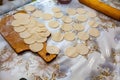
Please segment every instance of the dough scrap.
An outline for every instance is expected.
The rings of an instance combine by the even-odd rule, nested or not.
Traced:
[[[31,11],[34,11],[36,8],[35,7],[31,5],[28,5],[23,8],[27,11],[33,12]]]
[[[61,51],[60,50],[58,47],[54,46],[47,46],[46,49],[48,53],[53,54],[57,54]]]
[[[80,40],[84,40],[84,41],[89,39],[89,35],[85,32],[80,32],[78,33],[78,37]]]
[[[74,30],[81,31],[82,31],[86,28],[81,24],[77,23],[74,23],[73,26]]]
[[[82,55],[84,55],[88,54],[89,50],[89,48],[83,44],[78,44],[76,47],[78,53]]]
[[[76,47],[68,47],[65,51],[65,55],[71,58],[74,58],[78,56],[79,54],[77,51]]]
[[[77,8],[77,10],[76,10],[78,14],[85,14],[87,11],[85,9],[81,8]]]
[[[57,13],[61,11],[61,9],[57,7],[53,7],[55,8],[52,8],[52,11],[55,13]]]
[[[71,32],[66,32],[64,35],[64,39],[69,41],[73,41],[75,38],[75,34]]]
[[[43,48],[43,43],[39,43],[37,42],[29,45],[30,50],[34,52],[38,52],[42,50]]]
[[[47,13],[43,13],[42,18],[45,20],[49,20],[53,18],[53,16],[51,14]]]
[[[16,27],[12,28],[15,29],[13,30],[19,33],[20,32],[22,32],[26,30],[26,27],[22,26],[18,26],[20,27]]]
[[[76,10],[72,8],[68,8],[67,11],[68,14],[71,15],[75,15],[76,14]]]
[[[89,31],[89,34],[94,37],[96,37],[100,36],[100,32],[95,28],[91,28]]]
[[[70,31],[74,28],[69,24],[63,24],[61,28],[63,30],[67,32],[68,31]]]
[[[59,23],[56,21],[51,21],[48,23],[49,27],[54,28],[58,28],[59,27]]]
[[[61,32],[55,32],[57,33],[53,33],[52,36],[52,40],[57,41],[55,42],[59,42],[63,40],[64,36]]]
[[[67,23],[71,23],[72,21],[72,19],[68,16],[63,16],[62,18],[63,22]]]
[[[63,13],[61,12],[57,13],[54,13],[54,17],[57,18],[59,18],[63,17]]]

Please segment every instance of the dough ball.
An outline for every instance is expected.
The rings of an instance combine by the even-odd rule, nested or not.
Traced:
[[[38,52],[42,50],[43,48],[43,43],[39,43],[37,42],[29,45],[30,50],[34,52]]]
[[[47,46],[46,49],[48,53],[53,54],[58,54],[60,51],[58,47],[54,46]]]
[[[78,37],[80,40],[84,40],[84,41],[89,39],[89,35],[85,32],[80,32],[78,33]]]

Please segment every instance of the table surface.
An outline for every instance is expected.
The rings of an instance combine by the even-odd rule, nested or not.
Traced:
[[[97,16],[100,20],[102,28],[104,28],[104,31],[102,32],[102,36],[97,39],[96,42],[100,47],[101,53],[99,52],[94,52],[91,54],[90,54],[88,58],[82,57],[84,56],[79,56],[75,58],[69,58],[62,53],[60,53],[56,59],[52,62],[48,64],[43,61],[40,57],[36,55],[31,52],[25,52],[26,54],[17,55],[14,51],[3,38],[0,34],[0,80],[18,80],[21,78],[25,78],[28,80],[92,80],[90,79],[93,75],[94,76],[100,72],[101,71],[103,71],[109,68],[114,77],[111,75],[106,78],[106,80],[120,80],[120,54],[116,54],[115,56],[117,57],[118,61],[115,63],[109,60],[110,55],[112,52],[113,48],[119,52],[120,52],[119,39],[120,41],[119,33],[120,35],[120,22],[114,20],[98,12],[96,12],[97,14]],[[57,5],[61,6],[62,5],[58,4],[51,0],[45,0],[41,2],[40,0],[37,1],[30,4],[37,6],[42,7],[44,6],[40,6],[44,3],[44,5],[48,6]],[[88,8],[88,7],[81,4],[76,0],[72,0],[72,2],[68,5],[65,6],[74,7],[83,7],[87,10],[90,10],[95,11],[92,9]],[[113,39],[116,37],[116,40]],[[117,38],[116,36],[117,34]]]

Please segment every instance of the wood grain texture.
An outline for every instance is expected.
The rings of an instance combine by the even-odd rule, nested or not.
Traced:
[[[112,18],[120,21],[120,10],[119,10],[108,5],[104,3],[99,1],[100,0],[79,0],[79,2],[84,4],[100,12],[101,12],[106,15]]]
[[[21,39],[18,33],[13,30],[13,26],[11,26],[11,23],[13,19],[14,19],[12,15],[11,16],[7,16],[3,18],[0,22],[0,32],[1,34],[4,38],[10,45],[15,51],[17,54],[18,52],[18,54],[23,52],[26,51],[30,50],[29,47],[29,45],[25,44],[23,40],[24,39]],[[55,54],[51,54],[47,53],[46,48],[46,41],[44,44],[44,48],[39,52],[38,53],[46,62],[50,62],[58,56]],[[22,10],[21,12],[23,12]]]

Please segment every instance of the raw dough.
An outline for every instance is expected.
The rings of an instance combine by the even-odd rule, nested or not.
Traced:
[[[37,26],[41,28],[45,27],[45,24],[43,23],[37,22]]]
[[[31,35],[27,30],[23,32],[22,32],[19,34],[21,38],[27,38],[31,36]]]
[[[73,26],[74,30],[81,31],[82,31],[86,28],[81,24],[77,23],[74,23]]]
[[[35,18],[30,18],[30,20],[29,24],[25,25],[26,28],[30,28],[28,27],[32,28],[36,26],[37,23],[38,22],[33,19]]]
[[[47,13],[43,13],[42,18],[45,20],[49,20],[53,18],[53,16],[51,14]]]
[[[25,19],[29,19],[30,17],[30,15],[25,13],[15,13],[17,14],[13,15],[14,19],[18,20],[19,19],[24,20]]]
[[[46,49],[48,53],[53,54],[58,54],[60,51],[58,47],[54,46],[47,46]]]
[[[93,12],[90,11],[86,14],[90,17],[93,18],[97,16],[97,14],[96,13],[92,11]]]
[[[55,32],[57,33],[53,33],[52,36],[52,40],[55,40],[53,41],[59,42],[63,40],[64,35],[60,32]]]
[[[80,40],[84,40],[84,41],[89,39],[89,35],[85,32],[80,32],[78,33],[78,37]]]
[[[60,12],[62,10],[60,8],[56,7],[52,8],[52,11],[55,13]]]
[[[70,31],[74,28],[69,24],[63,24],[61,28],[62,30],[66,31]]]
[[[30,20],[28,19],[23,19],[25,20],[18,19],[20,20],[13,20],[11,24],[13,26],[17,26],[26,25],[30,23]]]
[[[26,27],[24,26],[20,26],[18,27],[14,27],[14,31],[18,32],[22,32],[26,30]]]
[[[87,11],[86,10],[82,8],[78,8],[77,11],[78,14],[85,14]]]
[[[70,41],[74,40],[75,38],[75,34],[71,32],[66,32],[64,35],[64,39]]]
[[[71,23],[72,21],[72,19],[68,16],[63,16],[62,18],[63,22],[67,23]]]
[[[57,13],[54,13],[54,17],[57,18],[59,18],[63,17],[63,13],[61,12]]]
[[[77,15],[77,20],[82,22],[87,21],[87,17],[84,15],[79,15],[78,17]]]
[[[48,23],[49,27],[54,28],[55,28],[59,27],[59,23],[56,21],[51,21]]]
[[[98,37],[100,34],[100,33],[96,28],[92,28],[89,30],[89,34],[94,37]]]
[[[77,51],[76,47],[68,47],[65,51],[65,55],[71,58],[77,57],[79,54]]]
[[[43,42],[47,41],[47,38],[45,37],[39,37],[41,36],[37,37],[37,40],[35,41],[39,42]]]
[[[82,55],[84,55],[88,54],[89,50],[89,48],[83,44],[78,44],[76,47],[78,53]]]
[[[95,28],[99,26],[97,25],[99,25],[96,21],[93,20],[89,21],[89,26]]]
[[[31,11],[34,11],[36,8],[35,7],[31,5],[28,5],[23,8],[27,11],[33,12]]]
[[[24,39],[24,42],[27,44],[31,44],[35,43],[36,39],[36,36],[33,35],[29,37]]]
[[[41,18],[43,13],[41,12],[43,11],[37,10],[35,11],[31,14],[31,15],[38,18]]]
[[[67,11],[68,14],[71,15],[75,15],[76,14],[76,10],[72,8],[68,8]]]
[[[21,25],[19,20],[13,20],[11,24],[11,25],[15,27],[19,27]]]
[[[34,52],[38,52],[42,50],[43,48],[43,43],[39,43],[37,42],[29,45],[30,50]]]

